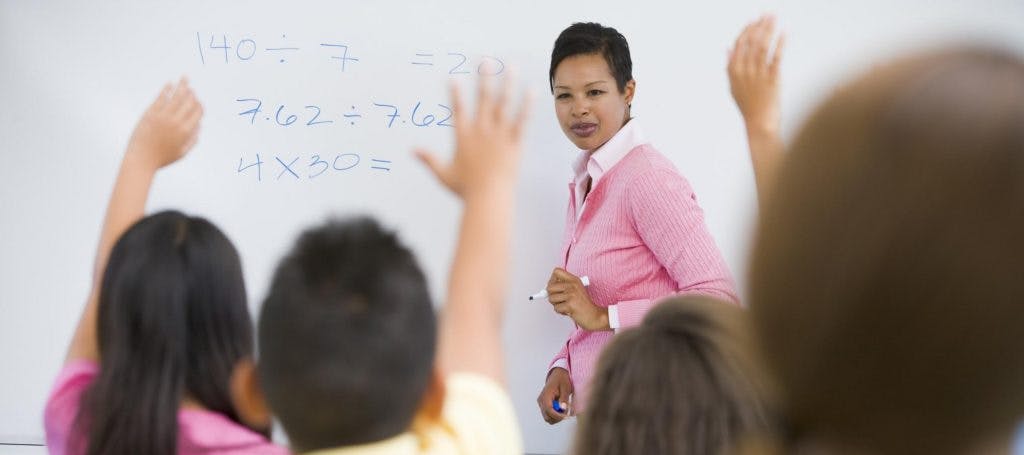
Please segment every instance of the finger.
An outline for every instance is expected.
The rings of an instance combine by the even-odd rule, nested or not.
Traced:
[[[767,65],[767,59],[768,49],[771,39],[771,33],[773,26],[772,18],[768,16],[759,24],[754,41],[754,51],[752,54],[753,58],[752,63],[756,69],[763,70]]]
[[[564,381],[559,384],[559,389],[558,398],[560,402],[560,406],[563,410],[567,410],[570,399],[571,391],[571,383],[568,381]],[[563,411],[563,415],[567,415],[567,413]]]
[[[151,104],[150,109],[154,110],[158,110],[162,109],[167,103],[172,92],[172,87],[171,83],[165,83],[160,92],[156,98]]]
[[[456,131],[462,131],[465,127],[465,105],[461,91],[456,81],[452,80],[450,83],[450,95],[452,106],[453,123],[455,127]]]
[[[557,275],[558,281],[564,281],[572,283],[577,283],[581,280],[575,275],[562,268],[556,268],[553,274]]]
[[[188,97],[183,101],[174,114],[175,117],[181,119],[186,120],[191,117],[193,112],[202,109],[201,104],[198,100],[194,92],[190,90],[189,91]]]
[[[559,422],[563,419],[563,416],[553,410],[550,402],[546,406],[540,404],[545,421],[550,424],[555,424]]]
[[[757,63],[758,59],[758,40],[760,39],[762,28],[766,18],[762,16],[752,26],[745,40],[745,46],[746,48],[744,65],[748,71],[756,70],[758,67]]]
[[[751,30],[755,23],[751,23],[746,26],[738,37],[734,46],[733,62],[735,70],[738,72],[742,72],[747,61],[747,56],[749,48],[749,38],[751,34]]]
[[[184,117],[188,125],[195,125],[199,123],[203,116],[205,111],[202,104],[197,101],[192,104],[190,109],[186,112]]]
[[[501,83],[496,101],[494,112],[494,120],[499,124],[503,124],[507,117],[508,103],[512,96],[513,84],[515,79],[514,70],[510,69],[509,72]]]
[[[170,99],[165,107],[165,111],[172,113],[176,112],[187,97],[190,96],[191,92],[188,86],[187,78],[182,77],[174,89]]]
[[[553,304],[553,310],[558,314],[571,317],[571,312],[572,314],[571,308],[568,303],[564,303]]]
[[[559,294],[564,293],[572,287],[570,283],[559,281],[551,283],[545,288],[549,295]]]
[[[551,294],[549,293],[548,300],[550,304],[557,307],[558,305],[563,304],[571,298],[565,293]]]
[[[448,188],[452,188],[452,181],[449,168],[435,155],[424,149],[418,148],[413,151],[414,153],[421,162],[428,168],[438,181]]]
[[[189,131],[194,135],[198,133],[199,125],[204,114],[204,111],[201,105],[197,103],[195,107],[191,111],[187,113],[184,120],[184,124]]]
[[[494,118],[493,108],[494,102],[492,98],[492,76],[479,75],[477,107],[475,115],[477,120],[482,119],[489,119]]]
[[[521,97],[520,102],[519,110],[514,120],[512,131],[513,136],[517,142],[521,139],[527,121],[532,108],[534,97],[532,92],[528,92]]]
[[[772,77],[777,77],[779,70],[786,42],[786,36],[783,32],[777,39],[770,66],[769,67],[769,72]]]
[[[757,55],[757,62],[759,70],[766,70],[770,64],[769,57],[769,52],[775,32],[775,17],[772,15],[768,15],[765,20],[760,29],[757,41],[758,50]]]
[[[558,271],[561,269],[557,267],[553,269],[548,282],[549,285],[560,281],[558,274]]]

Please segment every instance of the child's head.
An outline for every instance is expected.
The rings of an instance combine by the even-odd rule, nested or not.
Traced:
[[[268,296],[264,301],[259,320],[259,379],[272,412],[279,419],[296,452],[360,444],[386,439],[406,431],[420,407],[432,377],[436,337],[436,322],[425,279],[411,252],[395,236],[370,219],[358,218],[345,221],[332,221],[303,233],[276,270]]]
[[[555,101],[556,113],[564,133],[578,147],[584,150],[595,150],[609,140],[630,119],[630,106],[635,89],[629,48],[625,37],[614,29],[595,23],[576,23],[564,30],[555,41],[549,71],[549,82]]]
[[[813,114],[794,142],[778,177],[779,184],[764,210],[752,262],[752,305],[766,359],[780,382],[787,413],[797,434],[880,453],[953,453],[981,439],[1009,431],[1024,410],[1024,337],[1019,336],[1024,314],[1024,64],[1018,57],[987,49],[964,49],[917,56],[877,69],[835,95]]]
[[[762,404],[763,384],[749,353],[747,315],[740,308],[705,297],[687,296],[667,300],[651,310],[640,326],[620,332],[602,354],[593,378],[591,405],[580,418],[575,450],[577,454],[675,453],[682,454],[705,454],[724,453],[734,445],[740,436],[765,430],[767,422]]]
[[[177,412],[184,399],[191,400],[205,408],[239,421],[228,390],[233,369],[239,361],[253,354],[252,332],[239,256],[227,237],[207,220],[172,211],[158,213],[144,218],[128,229],[114,245],[102,279],[99,297],[97,331],[100,362],[100,375],[85,396],[78,422],[90,453],[129,453],[174,454],[177,440]]]

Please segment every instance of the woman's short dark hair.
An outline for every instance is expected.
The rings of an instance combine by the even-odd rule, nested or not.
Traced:
[[[726,453],[737,445],[742,436],[764,432],[769,424],[764,404],[767,392],[763,377],[750,353],[747,313],[738,307],[706,297],[687,296],[668,299],[651,310],[640,326],[620,332],[601,355],[593,380],[589,407],[580,417],[574,452],[581,455],[644,454],[711,454]]]
[[[778,184],[763,211],[752,259],[751,304],[766,362],[778,378],[785,412],[795,433],[874,453],[957,453],[983,437],[1010,430],[1024,412],[1024,339],[1020,334],[1024,310],[1024,61],[1012,54],[985,48],[968,48],[917,55],[875,70],[834,95],[811,116],[791,147],[778,176]]]
[[[629,47],[625,37],[614,28],[602,26],[598,23],[575,23],[561,32],[555,42],[551,57],[551,62],[549,72],[549,86],[553,92],[554,75],[559,64],[566,58],[578,55],[600,54],[605,60],[616,81],[617,89],[621,94],[629,81],[633,79],[632,72],[632,65]]]
[[[174,211],[166,211],[143,218],[127,230],[114,245],[102,279],[98,307],[97,333],[100,359],[100,371],[95,381],[85,393],[76,422],[76,435],[89,454],[137,453],[168,455],[177,454],[178,410],[184,398],[191,398],[208,410],[219,413],[236,422],[240,421],[231,401],[229,387],[231,374],[238,361],[253,354],[253,334],[239,256],[228,238],[209,221]]]

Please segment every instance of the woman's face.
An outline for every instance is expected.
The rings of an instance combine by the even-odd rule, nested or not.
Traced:
[[[615,79],[607,63],[601,54],[580,54],[566,58],[559,63],[555,71],[553,85],[556,114],[563,132],[578,148],[592,152],[612,138],[629,118],[629,108],[635,89],[635,82],[631,79],[620,94]]]

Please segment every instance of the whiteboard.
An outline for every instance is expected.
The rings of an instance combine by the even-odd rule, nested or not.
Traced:
[[[776,11],[790,38],[783,69],[784,130],[791,133],[805,113],[848,73],[890,55],[936,42],[975,37],[1024,50],[1024,2],[1017,0],[961,1],[938,0],[732,1],[698,3],[638,1],[546,2],[239,2],[188,2],[0,2],[0,101],[0,137],[3,142],[0,186],[0,443],[42,444],[42,408],[88,291],[90,268],[104,208],[122,151],[137,118],[164,82],[188,74],[207,111],[199,144],[187,158],[157,175],[148,210],[175,208],[207,217],[227,232],[241,253],[254,315],[274,265],[301,229],[330,215],[372,214],[397,231],[419,256],[437,301],[443,296],[460,207],[409,154],[413,145],[425,145],[445,155],[452,143],[445,85],[450,78],[470,85],[486,61],[505,72],[515,66],[524,85],[537,96],[526,139],[516,221],[505,334],[510,388],[529,453],[556,453],[568,448],[573,424],[550,427],[541,420],[535,402],[549,360],[566,338],[572,324],[524,297],[542,287],[558,258],[573,148],[557,126],[547,86],[547,67],[553,40],[571,22],[593,20],[618,28],[631,42],[637,88],[633,111],[651,140],[691,182],[706,213],[707,224],[742,289],[755,200],[742,123],[732,103],[724,71],[726,50],[744,23],[764,11]]]

